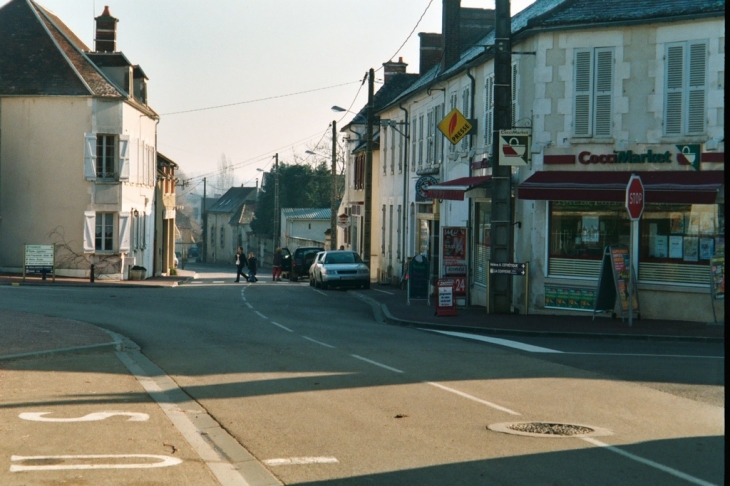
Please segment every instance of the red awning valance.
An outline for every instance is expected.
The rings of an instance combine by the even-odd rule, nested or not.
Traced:
[[[632,174],[639,175],[645,187],[646,203],[714,204],[724,181],[724,171],[697,172],[693,171],[657,171],[617,172],[595,171],[586,172],[570,171],[542,171],[534,174],[517,186],[517,198],[531,200],[586,201],[605,202],[624,202],[626,187]]]
[[[426,197],[432,199],[460,200],[464,200],[465,192],[473,188],[486,186],[491,180],[491,176],[475,176],[473,177],[464,177],[429,186],[425,193]]]

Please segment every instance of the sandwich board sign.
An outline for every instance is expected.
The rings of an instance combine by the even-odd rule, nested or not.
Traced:
[[[502,166],[528,166],[530,162],[530,156],[531,152],[530,147],[530,131],[526,130],[513,129],[511,130],[499,130],[499,164]]]

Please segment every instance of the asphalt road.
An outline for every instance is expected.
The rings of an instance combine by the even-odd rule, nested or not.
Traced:
[[[127,336],[142,347],[142,353],[172,378],[188,395],[284,484],[722,484],[724,479],[724,352],[721,345],[552,339],[484,340],[477,337],[405,329],[376,322],[370,306],[353,292],[316,290],[301,282],[233,284],[231,274],[202,274],[197,283],[170,289],[15,288],[12,294],[0,290],[0,308],[40,313],[85,321]],[[606,435],[558,436],[526,436],[497,432],[487,427],[516,422],[538,423],[589,427]]]

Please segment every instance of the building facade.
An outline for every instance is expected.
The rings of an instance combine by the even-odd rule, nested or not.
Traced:
[[[11,0],[0,9],[0,128],[0,266],[17,271],[23,267],[23,244],[55,244],[56,274],[84,277],[93,269],[98,278],[124,278],[132,265],[144,266],[151,273],[154,257],[154,241],[156,166],[156,128],[159,117],[148,105],[145,74],[139,66],[131,64],[116,48],[116,19],[106,10],[96,19],[95,50],[90,49],[57,17],[32,0]]]

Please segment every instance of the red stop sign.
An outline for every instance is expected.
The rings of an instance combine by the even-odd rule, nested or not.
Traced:
[[[626,198],[625,205],[631,220],[638,220],[641,216],[643,212],[645,203],[645,195],[643,183],[638,175],[632,175],[627,185],[626,192]]]

